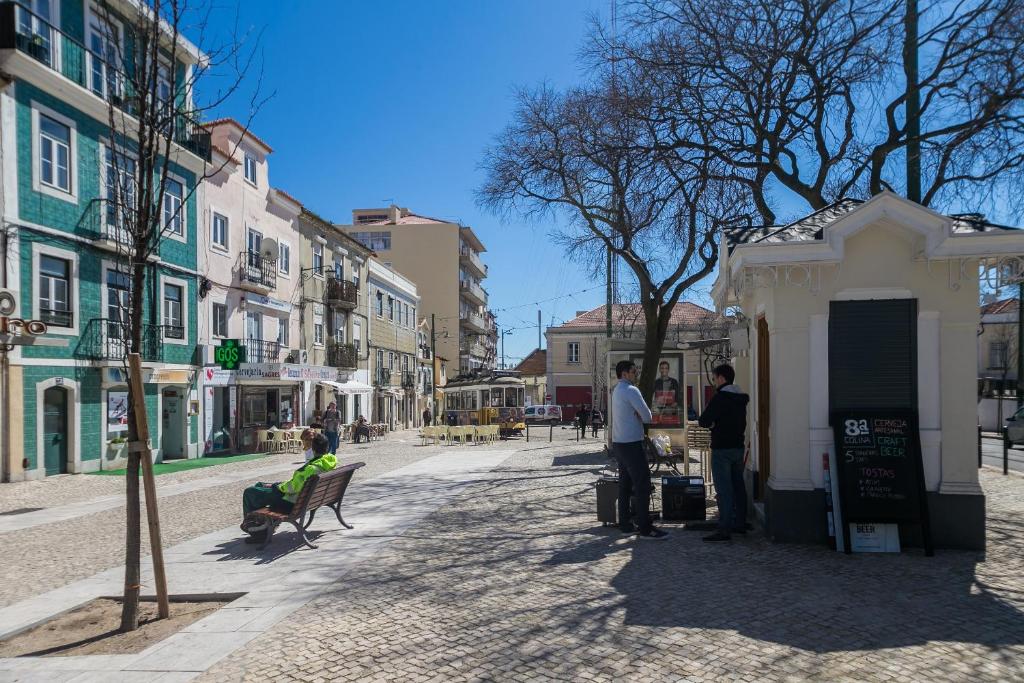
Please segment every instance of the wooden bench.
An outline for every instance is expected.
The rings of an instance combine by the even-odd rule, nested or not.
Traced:
[[[328,506],[333,510],[342,526],[348,529],[354,528],[345,522],[340,513],[340,505],[355,471],[364,466],[364,461],[340,467],[325,473],[315,475],[306,481],[296,500],[291,512],[287,513],[276,512],[266,507],[256,510],[252,514],[261,516],[267,523],[266,536],[261,548],[265,548],[270,542],[276,527],[283,522],[291,523],[295,527],[304,543],[312,549],[319,548],[307,538],[306,531],[311,524],[318,509],[323,506]]]

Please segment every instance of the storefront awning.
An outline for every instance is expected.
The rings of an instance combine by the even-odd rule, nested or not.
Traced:
[[[327,380],[321,380],[319,384],[330,387],[343,394],[356,394],[369,393],[372,391],[372,387],[366,384],[354,380],[350,380],[345,383]]]

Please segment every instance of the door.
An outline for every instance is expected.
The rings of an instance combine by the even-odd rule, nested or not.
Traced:
[[[260,255],[261,251],[262,233],[249,227],[247,234],[247,243],[248,259],[250,267],[260,268]]]
[[[186,458],[185,447],[184,393],[182,389],[171,388],[162,390],[162,422],[161,443],[164,459]]]
[[[43,427],[44,449],[44,463],[46,475],[51,475],[67,473],[68,433],[68,407],[67,392],[59,387],[52,387],[44,390],[44,423]]]
[[[770,368],[770,357],[769,330],[766,320],[762,315],[757,322],[757,432],[758,462],[757,485],[755,493],[755,500],[763,500],[766,484],[770,476],[770,399],[771,395],[770,384],[771,375]]]

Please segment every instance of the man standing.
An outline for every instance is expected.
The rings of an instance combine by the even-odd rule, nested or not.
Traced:
[[[422,416],[423,422],[423,426],[431,426],[432,422],[432,415],[430,410],[427,407],[423,412]]]
[[[578,426],[580,430],[582,438],[585,438],[586,434],[586,429],[589,418],[589,411],[587,405],[583,405],[577,414]]]
[[[713,370],[714,381],[718,389],[699,418],[699,426],[711,429],[711,470],[716,491],[719,514],[719,526],[717,531],[702,540],[709,542],[729,541],[733,532],[746,533],[747,502],[743,472],[746,420],[746,409],[749,399],[734,383],[735,371],[731,366],[722,364]]]
[[[635,364],[627,360],[616,364],[616,375],[619,380],[612,393],[612,451],[618,463],[619,476],[618,517],[620,530],[626,534],[636,530],[638,538],[657,540],[667,538],[667,532],[656,528],[651,524],[649,512],[650,484],[650,474],[643,448],[644,426],[650,423],[652,415],[638,388],[634,384],[638,372]],[[635,498],[636,528],[630,519],[630,496]]]
[[[339,443],[339,439],[341,420],[340,412],[337,410],[336,403],[332,401],[325,412],[323,418],[324,431],[328,441],[330,453],[336,453]]]

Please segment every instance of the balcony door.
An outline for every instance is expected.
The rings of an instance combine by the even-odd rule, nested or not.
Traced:
[[[21,0],[18,8],[18,33],[28,41],[28,52],[34,58],[54,68],[56,64],[51,26],[54,19],[54,9],[52,0]]]
[[[254,268],[259,268],[261,264],[260,261],[261,245],[263,236],[262,233],[250,227],[247,232],[247,248],[249,265]]]
[[[129,338],[128,330],[130,303],[130,276],[126,274],[110,268],[106,273],[106,302],[105,357],[115,359],[124,357],[126,352]]]
[[[250,311],[246,313],[246,326],[247,356],[248,362],[253,363],[264,362],[264,350],[262,328],[263,328],[262,317],[260,313]]]
[[[87,52],[89,88],[93,93],[105,100],[112,96],[117,99],[121,97],[120,77],[118,65],[120,61],[121,51],[120,33],[117,27],[113,26],[102,17],[90,12],[88,20]]]
[[[130,246],[129,231],[125,217],[130,216],[135,207],[136,175],[136,161],[122,153],[115,153],[111,145],[104,145],[104,169],[102,190],[105,208],[103,212],[105,235],[126,246]]]

